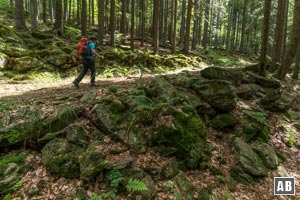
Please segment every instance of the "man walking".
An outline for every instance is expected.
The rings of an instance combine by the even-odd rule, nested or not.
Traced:
[[[95,65],[95,56],[99,57],[97,58],[103,58],[96,52],[95,45],[95,44],[97,40],[96,36],[92,36],[90,37],[89,37],[87,45],[87,55],[83,56],[82,55],[82,59],[83,69],[79,75],[73,82],[74,86],[77,88],[79,88],[79,84],[80,82],[84,77],[87,73],[89,69],[91,73],[91,82],[90,86],[96,86],[95,81],[96,72]]]

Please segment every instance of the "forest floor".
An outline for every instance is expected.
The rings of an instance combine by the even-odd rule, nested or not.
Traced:
[[[50,109],[54,105],[58,104],[63,101],[67,101],[67,96],[80,97],[87,91],[95,91],[100,98],[108,93],[108,87],[113,85],[119,87],[121,91],[127,91],[141,84],[138,77],[97,79],[98,86],[93,88],[89,87],[89,78],[87,75],[82,82],[80,89],[76,89],[72,84],[74,77],[65,78],[53,83],[39,83],[13,82],[5,80],[0,80],[0,106],[5,102],[24,101],[39,102],[43,105],[48,105]],[[213,199],[231,199],[232,196],[239,200],[252,200],[256,199],[269,200],[277,199],[279,200],[300,199],[300,156],[299,147],[295,146],[290,148],[285,145],[282,140],[284,132],[280,131],[277,127],[278,122],[283,121],[282,114],[272,114],[268,119],[268,124],[271,129],[271,133],[269,143],[286,155],[286,161],[280,165],[285,169],[288,176],[296,177],[296,196],[273,196],[273,178],[283,173],[275,170],[269,172],[267,177],[259,180],[255,185],[249,185],[237,184],[237,188],[234,192],[230,192],[227,184],[212,190]],[[31,166],[30,170],[23,179],[23,183],[21,187],[18,191],[24,197],[21,198],[14,195],[12,199],[59,199],[64,196],[75,192],[77,188],[83,185],[82,181],[74,179],[72,180],[55,177],[48,173],[41,163],[41,157],[40,153],[30,151],[26,159]],[[227,181],[230,177],[229,171],[230,167],[235,165],[235,161],[232,142],[230,142],[230,133],[225,133],[224,137],[220,139],[217,132],[213,129],[209,129],[208,137],[215,150],[212,153],[211,164],[221,170],[224,174]],[[217,176],[212,174],[209,170],[201,171],[195,170],[185,171],[185,176],[189,179],[196,189],[195,197],[204,189],[210,185],[217,184],[220,180]],[[149,161],[154,162],[159,162],[160,156],[150,149],[139,159],[142,165],[147,165]],[[38,184],[43,184],[43,191],[37,196],[30,198],[25,192],[33,189]],[[172,195],[167,193],[161,189],[159,183],[157,185],[157,199],[173,199]],[[251,106],[252,102],[240,101],[233,113],[238,117],[241,112],[241,108],[246,104]],[[103,139],[110,145],[117,145],[107,137]],[[226,162],[221,165],[217,159],[221,157],[225,158]],[[95,191],[91,184],[88,195]],[[199,73],[194,69],[181,69],[184,70],[190,70]],[[155,75],[145,75],[145,77],[150,78]],[[75,104],[80,104],[80,101],[74,101]],[[299,141],[299,133],[295,136]],[[125,197],[120,197],[120,199],[128,199]],[[80,123],[88,123],[84,121]],[[294,91],[299,93],[299,90]]]

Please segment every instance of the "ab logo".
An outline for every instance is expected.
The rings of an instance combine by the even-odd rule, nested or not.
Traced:
[[[274,195],[295,195],[295,178],[293,177],[274,177]]]

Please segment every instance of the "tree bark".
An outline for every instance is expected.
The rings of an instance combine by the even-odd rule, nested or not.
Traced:
[[[16,30],[21,30],[19,31],[27,30],[27,28],[25,22],[24,8],[24,4],[23,0],[15,0],[16,5],[16,9],[15,13],[16,15]]]
[[[34,29],[38,29],[38,13],[39,15],[38,8],[38,4],[37,0],[30,0],[30,5],[31,11],[30,9],[31,13],[30,11],[31,21],[31,29],[36,30]]]
[[[113,46],[115,45],[115,0],[111,0],[110,16],[110,45]]]
[[[174,1],[173,6],[174,4],[173,18],[173,22],[172,20],[173,26],[172,24],[173,29],[172,32],[172,53],[175,54],[176,52],[176,33],[177,17],[177,10],[178,4],[177,0],[172,0]]]
[[[81,17],[81,32],[82,36],[88,37],[87,36],[87,2],[86,0],[82,0],[82,4]]]
[[[154,0],[153,11],[153,40],[154,54],[156,54],[158,53],[159,45],[159,20],[160,6],[159,8],[160,4],[160,0]]]
[[[142,0],[141,3],[142,3],[141,7],[142,5],[142,11],[141,16],[142,20],[141,35],[141,46],[144,46],[145,34],[146,18],[145,16],[146,6],[145,4],[146,2]]]
[[[128,34],[126,32],[126,26],[125,28],[126,22],[126,0],[122,0],[122,8],[121,17],[120,32],[124,34],[124,35]]]
[[[105,12],[105,5],[104,0],[98,0],[98,36],[100,45],[103,45],[104,41],[104,32],[105,14],[104,16]]]
[[[204,31],[202,43],[203,48],[205,49],[207,48],[208,38],[209,18],[209,14],[210,0],[206,0],[205,11],[205,17],[204,21],[205,19],[204,26]]]
[[[299,45],[300,33],[300,0],[295,0],[294,9],[294,13],[292,29],[289,45],[289,46],[286,53],[285,54],[282,64],[277,74],[277,77],[280,79],[284,79],[294,59]]]
[[[268,38],[270,26],[270,22],[271,4],[271,0],[265,0],[264,11],[263,29],[262,36],[262,42],[260,58],[260,75],[265,76],[266,74],[266,59],[268,43]]]
[[[131,38],[130,42],[131,50],[134,50],[134,35],[135,19],[135,0],[131,0],[131,30],[130,32]]]
[[[199,0],[195,0],[195,1],[194,5],[195,3],[194,16],[194,21],[193,34],[192,47],[192,51],[196,50],[196,46],[198,41],[197,38],[198,33],[197,33],[199,30],[198,26],[199,24]]]
[[[294,72],[292,78],[296,80],[300,79],[299,78],[300,64],[300,44],[299,42],[298,47],[297,54],[295,60],[295,67]]]
[[[184,50],[183,48],[184,53],[188,54],[189,53],[190,45],[190,31],[191,21],[191,17],[193,5],[193,0],[189,0],[188,3],[187,17],[186,26],[185,36],[184,45]]]

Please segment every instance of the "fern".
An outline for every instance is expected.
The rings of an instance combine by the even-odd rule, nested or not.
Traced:
[[[140,180],[136,179],[130,179],[127,184],[126,187],[126,188],[128,192],[143,191],[148,190],[147,185],[146,187],[145,183]]]
[[[266,120],[267,114],[266,114],[262,112],[256,111],[245,109],[243,110],[242,111],[242,112],[250,117],[263,124],[266,124],[267,122]]]
[[[118,186],[122,181],[124,179],[122,173],[121,174],[120,170],[115,169],[113,170],[108,174],[108,178],[110,182],[110,186],[113,187],[118,187]]]

